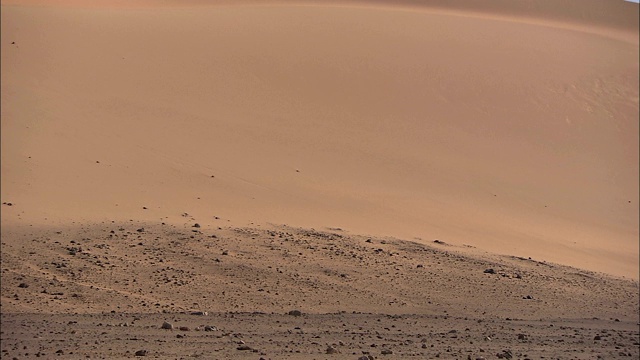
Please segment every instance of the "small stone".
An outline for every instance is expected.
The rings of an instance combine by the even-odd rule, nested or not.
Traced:
[[[173,325],[167,322],[164,322],[161,327],[161,329],[173,330],[171,329],[173,329]]]
[[[600,335],[596,335],[594,338],[594,340],[601,340],[602,339]]]
[[[135,352],[135,356],[147,356],[148,352],[147,350],[139,350]]]
[[[242,345],[238,347],[237,346],[237,350],[243,351],[247,351],[247,350],[249,351],[254,350],[252,348],[246,345]]]
[[[178,328],[180,329],[178,330],[183,331],[190,331],[190,328],[186,326],[182,326]]]
[[[496,271],[494,269],[490,268],[485,270],[484,269],[484,273],[491,274],[496,274]]]
[[[208,314],[208,312],[204,311],[194,311],[196,312],[192,312],[191,315],[200,316],[207,316]]]
[[[389,349],[383,349],[381,352],[382,355],[388,355],[393,354],[393,351]]]
[[[199,223],[196,223],[192,226],[195,228],[200,228],[201,227]]]
[[[527,336],[524,334],[518,334],[518,340],[527,340]]]
[[[292,310],[288,312],[288,315],[295,316],[300,316],[302,315],[301,311],[297,310]]]
[[[17,286],[20,288],[28,288],[29,286],[29,285],[25,283],[21,283]]]
[[[213,326],[205,326],[204,329],[204,331],[216,331],[218,330],[217,327]]]
[[[330,346],[328,346],[326,350],[326,354],[334,354],[338,352],[334,347]]]

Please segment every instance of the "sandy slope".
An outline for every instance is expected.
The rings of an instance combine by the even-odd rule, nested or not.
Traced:
[[[2,5],[2,191],[2,218],[2,228],[16,224],[53,225],[127,219],[180,222],[182,212],[191,214],[204,224],[216,224],[215,215],[235,225],[274,223],[308,227],[340,227],[352,232],[472,245],[483,250],[546,260],[638,279],[638,49],[637,32],[636,5],[624,3],[593,1],[563,29],[520,20],[517,10],[498,13],[502,20],[477,15],[478,6],[443,14],[428,7],[314,6],[237,6],[120,8],[115,6],[93,8]],[[573,2],[567,2],[549,19],[562,20]],[[574,30],[587,21],[595,25],[590,32]],[[612,23],[626,36],[611,35]]]

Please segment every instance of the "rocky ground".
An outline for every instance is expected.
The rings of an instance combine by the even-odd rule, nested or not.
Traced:
[[[129,358],[142,355],[155,358],[253,359],[400,358],[612,359],[640,356],[638,282],[553,264],[535,259],[492,255],[467,247],[449,246],[445,240],[414,241],[353,235],[339,229],[314,230],[277,226],[230,227],[218,218],[220,226],[202,225],[185,213],[183,224],[146,223],[131,221],[60,227],[2,226],[2,358]]]

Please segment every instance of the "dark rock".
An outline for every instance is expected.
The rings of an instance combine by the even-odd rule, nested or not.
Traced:
[[[524,334],[518,334],[518,340],[527,340],[527,336]]]
[[[496,271],[494,269],[490,268],[485,270],[484,269],[484,273],[491,274],[496,274]]]
[[[383,349],[381,352],[382,355],[388,355],[393,354],[393,351],[389,349]]]
[[[201,227],[199,223],[196,223],[192,226],[195,228],[200,228]]]
[[[297,310],[292,310],[288,312],[288,315],[295,316],[300,316],[302,315],[301,311]]]
[[[164,322],[161,327],[161,329],[165,329],[169,330],[173,329],[173,325],[167,322]]]
[[[204,327],[204,331],[216,331],[218,330],[217,327],[213,326],[208,326],[208,325]]]
[[[20,288],[28,288],[29,286],[29,285],[25,283],[21,283],[17,286]]]
[[[437,240],[432,241],[437,244],[443,245],[447,244],[443,241],[439,240],[435,239]]]
[[[600,340],[603,338],[599,335],[596,335],[594,338],[594,340]]]
[[[135,356],[147,356],[148,352],[147,350],[139,350],[135,352]]]
[[[178,330],[183,331],[190,331],[190,328],[186,326],[182,326],[178,328],[180,329]]]
[[[237,347],[237,350],[245,351],[249,350],[248,351],[254,350],[252,348],[246,345],[241,345]]]
[[[338,352],[337,349],[331,346],[328,346],[326,350],[326,354],[334,354]]]

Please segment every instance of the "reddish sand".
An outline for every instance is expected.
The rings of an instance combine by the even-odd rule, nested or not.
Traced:
[[[272,223],[309,227],[339,227],[354,233],[395,236],[428,241],[438,238],[457,245],[467,244],[491,252],[527,256],[638,279],[638,4],[610,1],[516,2],[455,2],[443,10],[444,2],[406,2],[397,7],[385,2],[350,2],[348,6],[335,6],[328,2],[282,2],[277,5],[206,6],[195,0],[174,8],[171,2],[147,1],[134,10],[117,1],[95,1],[90,8],[65,0],[62,6],[36,6],[39,1],[3,2],[2,18],[2,201],[16,204],[2,210],[2,223],[58,224],[120,219],[179,221],[185,211],[208,223],[217,215],[238,225]]]

